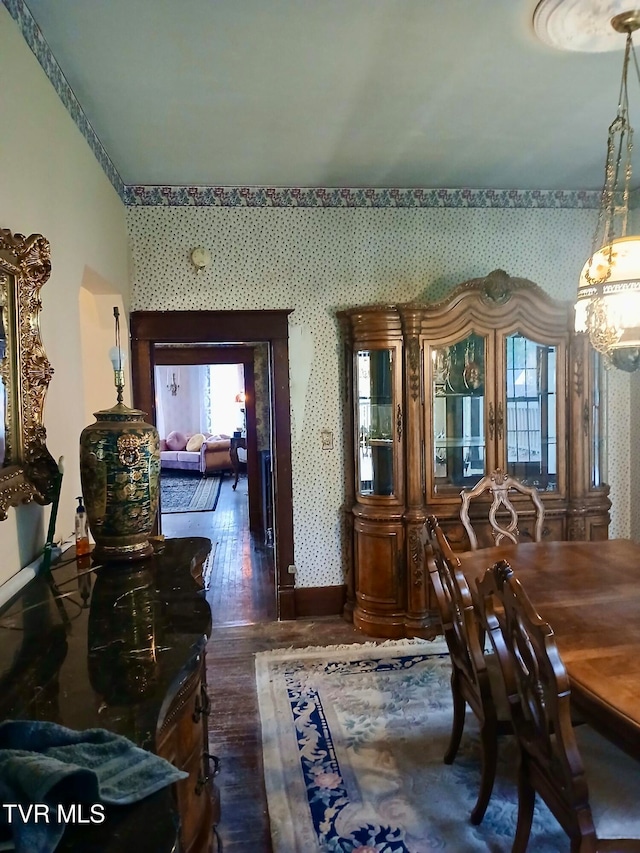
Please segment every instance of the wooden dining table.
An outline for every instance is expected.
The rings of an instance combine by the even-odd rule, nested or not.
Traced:
[[[559,651],[570,678],[573,705],[583,718],[626,752],[640,761],[640,544],[625,538],[605,541],[524,543],[516,545],[509,544],[456,554],[474,597],[476,592],[476,579],[498,560],[507,560],[539,614],[553,629]]]

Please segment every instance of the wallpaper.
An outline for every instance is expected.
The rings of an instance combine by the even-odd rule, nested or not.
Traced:
[[[330,585],[343,582],[341,525],[344,484],[340,350],[335,309],[360,304],[442,298],[455,284],[502,267],[510,274],[531,279],[557,298],[573,301],[580,271],[588,253],[595,217],[593,210],[469,209],[272,208],[135,206],[128,208],[128,225],[132,254],[132,310],[243,309],[294,309],[290,317],[290,358],[295,557],[298,587]],[[629,534],[629,377],[615,370],[610,378],[609,473],[614,506],[611,536]],[[191,248],[204,245],[212,254],[211,266],[198,274],[188,259]],[[322,450],[321,430],[333,432],[333,450]]]
[[[254,346],[254,387],[257,443],[258,451],[270,449],[271,435],[271,426],[269,400],[270,393],[269,384],[268,343],[259,343]]]
[[[636,374],[629,378],[631,387],[630,400],[629,423],[633,425],[640,425],[640,375]],[[633,539],[640,541],[640,503],[634,494],[629,501],[630,527],[630,534]],[[629,463],[629,476],[631,485],[640,483],[640,458],[632,452],[633,447],[638,445],[632,440],[628,457]]]

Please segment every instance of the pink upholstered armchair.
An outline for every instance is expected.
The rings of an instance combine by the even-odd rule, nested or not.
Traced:
[[[211,473],[223,471],[231,471],[233,468],[230,455],[230,437],[220,435],[218,436],[209,436],[203,443],[201,449],[201,468],[202,472],[205,476]]]

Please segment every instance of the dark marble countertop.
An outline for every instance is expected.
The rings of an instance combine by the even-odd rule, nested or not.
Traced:
[[[94,567],[89,557],[67,560],[53,567],[50,577],[38,576],[0,611],[0,719],[31,719],[52,721],[74,729],[101,728],[126,736],[143,748],[154,751],[156,729],[162,705],[185,664],[202,649],[211,630],[211,615],[201,587],[190,571],[205,560],[212,544],[205,538],[167,539],[162,553],[134,564]],[[104,830],[96,849],[104,850]]]

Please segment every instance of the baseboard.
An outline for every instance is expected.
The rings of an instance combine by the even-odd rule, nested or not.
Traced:
[[[285,588],[280,588],[278,592],[278,619],[283,621],[290,620],[294,620],[296,617],[296,611],[295,590],[291,587],[287,587]]]
[[[313,617],[335,615],[342,615],[346,598],[346,584],[326,587],[307,587],[295,589],[295,612],[297,618]]]

